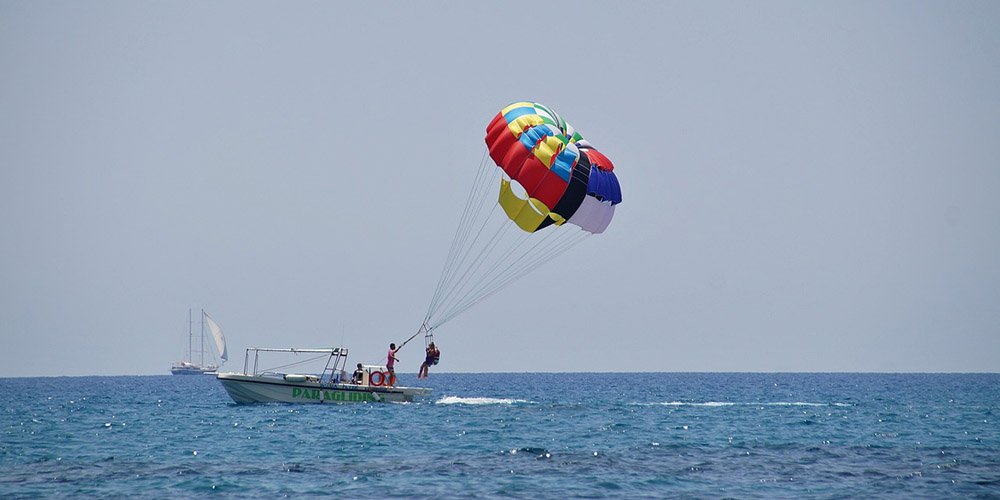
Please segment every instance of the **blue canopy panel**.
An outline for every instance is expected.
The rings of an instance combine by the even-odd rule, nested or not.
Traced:
[[[622,197],[621,188],[616,176],[612,171],[607,171],[596,168],[591,168],[588,184],[588,194],[602,201],[608,201],[616,205],[622,201]]]

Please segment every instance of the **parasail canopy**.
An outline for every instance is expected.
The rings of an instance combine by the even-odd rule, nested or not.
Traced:
[[[443,271],[423,323],[415,336],[423,331],[428,342],[434,329],[546,262],[550,261],[588,236],[604,232],[613,218],[616,206],[622,201],[621,189],[611,160],[596,149],[562,117],[542,104],[523,101],[505,106],[488,124],[485,137],[487,149],[470,192]]]
[[[489,124],[485,139],[491,159],[509,177],[501,180],[499,202],[507,216],[524,231],[534,232],[553,224],[560,225],[568,221],[588,232],[596,234],[604,231],[613,217],[615,206],[622,201],[621,190],[611,160],[595,149],[570,125],[555,112],[541,104],[529,102],[517,102],[502,109]]]

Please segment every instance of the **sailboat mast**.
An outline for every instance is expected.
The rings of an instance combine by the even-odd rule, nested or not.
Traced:
[[[200,365],[203,367],[205,366],[204,359],[204,339],[205,317],[205,313],[203,309],[201,311],[201,361]]]
[[[193,363],[193,329],[192,325],[193,321],[192,316],[192,310],[193,309],[189,308],[189,342],[188,361]]]

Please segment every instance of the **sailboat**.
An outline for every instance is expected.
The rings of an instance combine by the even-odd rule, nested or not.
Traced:
[[[201,322],[200,349],[196,350],[194,341],[192,313],[189,308],[189,344],[187,361],[176,361],[171,368],[171,373],[175,375],[185,375],[216,374],[218,369],[228,358],[225,338],[221,328],[205,311],[201,309]],[[208,349],[212,357],[212,364],[206,364],[205,357],[206,350],[205,341],[205,331],[207,326],[222,361],[215,365],[215,353]],[[194,357],[194,353],[201,353],[197,363]]]

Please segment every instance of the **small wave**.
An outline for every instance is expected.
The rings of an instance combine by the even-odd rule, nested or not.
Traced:
[[[771,403],[747,403],[750,404],[759,404],[765,406],[798,406],[821,407],[831,406],[842,407],[848,407],[852,406],[851,404],[834,402],[835,403],[825,403],[803,402],[775,402]]]
[[[744,406],[798,406],[821,407],[831,406],[840,407],[849,407],[854,405],[847,403],[841,403],[837,402],[833,403],[797,402],[719,402],[714,401],[702,402],[690,402],[670,401],[672,402],[651,403],[660,406],[684,406],[707,407]]]
[[[524,453],[528,454],[533,455],[539,458],[551,458],[551,454],[549,450],[544,448],[536,447],[523,447],[519,448],[511,449],[508,453],[512,455],[515,455],[519,453]]]
[[[734,406],[739,403],[725,402],[685,402],[673,401],[671,402],[667,402],[659,403],[659,405],[664,406],[694,406],[711,407]]]
[[[445,396],[436,402],[436,404],[454,404],[477,405],[489,405],[525,403],[529,403],[530,401],[519,399],[480,397],[469,397]]]

